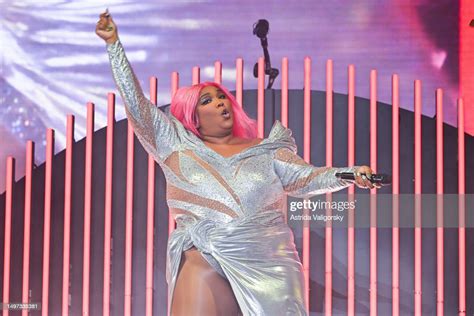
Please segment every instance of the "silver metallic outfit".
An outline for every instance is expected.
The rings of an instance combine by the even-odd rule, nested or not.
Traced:
[[[285,223],[282,211],[286,193],[296,197],[336,191],[347,187],[352,183],[335,178],[335,172],[353,172],[356,167],[344,168],[315,167],[307,163],[296,154],[296,145],[290,130],[284,127],[279,121],[275,122],[268,137],[258,144],[230,157],[224,157],[205,145],[196,135],[186,129],[174,116],[166,114],[145,98],[126,56],[120,41],[107,46],[114,78],[126,106],[126,112],[137,136],[146,150],[152,155],[163,170],[167,181],[167,202],[171,213],[176,220],[177,227],[169,238],[167,252],[167,280],[169,287],[169,304],[171,304],[182,252],[195,246],[214,269],[229,281],[243,315],[308,315],[305,309],[303,272],[290,227]]]

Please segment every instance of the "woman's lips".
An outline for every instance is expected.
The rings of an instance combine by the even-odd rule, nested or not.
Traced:
[[[224,109],[221,114],[223,117],[227,119],[231,117],[229,116],[231,116],[229,111],[226,109]]]

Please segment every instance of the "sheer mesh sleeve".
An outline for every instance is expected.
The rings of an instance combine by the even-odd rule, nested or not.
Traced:
[[[325,167],[316,167],[309,164],[291,150],[287,148],[282,148],[275,151],[273,162],[275,171],[282,183],[284,190],[290,195],[296,197],[303,197],[309,195],[314,195],[337,191],[346,188],[353,182],[339,179],[334,175],[338,172],[354,172],[359,166],[341,168]]]
[[[164,160],[173,151],[179,140],[176,125],[178,120],[172,119],[145,97],[138,81],[129,63],[122,45],[118,39],[115,43],[106,45],[113,75],[115,82],[124,102],[127,116],[133,127],[135,133],[145,149],[149,153],[157,159]]]

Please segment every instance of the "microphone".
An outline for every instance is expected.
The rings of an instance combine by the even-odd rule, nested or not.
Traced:
[[[260,19],[254,24],[253,29],[253,34],[260,38],[261,45],[263,49],[264,53],[265,75],[269,75],[269,81],[267,86],[267,90],[271,88],[275,80],[279,74],[279,70],[271,67],[270,56],[269,57],[267,35],[269,31],[269,22],[264,19]],[[258,63],[256,63],[253,70],[255,79],[258,77]]]
[[[379,184],[383,186],[392,184],[391,183],[391,176],[387,174],[372,174],[371,177],[367,177],[367,179],[373,183]],[[354,181],[355,179],[355,174],[351,172],[344,172],[340,173],[336,173],[335,176],[341,179]],[[365,175],[365,173],[361,173],[361,175]]]

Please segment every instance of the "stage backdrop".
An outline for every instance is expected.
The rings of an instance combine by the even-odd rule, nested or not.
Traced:
[[[160,86],[169,87],[169,74],[173,71],[180,72],[181,86],[191,83],[191,67],[198,65],[202,68],[202,81],[213,79],[213,62],[218,59],[223,62],[223,83],[233,89],[235,77],[235,58],[244,57],[244,86],[249,89],[256,88],[256,80],[252,74],[253,65],[262,54],[259,39],[252,34],[252,26],[259,19],[265,18],[270,22],[269,47],[272,66],[281,70],[282,57],[287,56],[290,61],[290,88],[300,89],[303,85],[303,58],[310,55],[313,59],[313,89],[324,89],[324,70],[326,59],[334,59],[336,92],[346,93],[346,68],[349,63],[357,66],[357,96],[368,97],[370,69],[378,69],[380,87],[379,100],[385,102],[390,100],[390,77],[394,72],[400,75],[402,108],[413,109],[412,81],[420,78],[423,82],[423,113],[429,116],[434,114],[433,93],[438,86],[445,90],[445,121],[455,125],[455,102],[458,95],[459,1],[443,0],[429,1],[394,0],[288,1],[257,1],[241,0],[219,1],[171,0],[155,1],[109,0],[100,2],[89,0],[51,0],[47,1],[25,0],[0,0],[1,84],[0,111],[0,166],[5,166],[6,155],[17,156],[17,177],[24,176],[24,145],[27,139],[35,140],[37,149],[36,164],[44,162],[45,128],[55,128],[57,137],[56,152],[65,147],[65,118],[67,114],[75,114],[78,138],[85,135],[85,105],[89,100],[96,104],[96,129],[105,126],[105,93],[114,90],[104,43],[95,35],[94,30],[98,15],[108,7],[118,26],[121,38],[136,72],[142,83],[146,83],[149,76],[155,75],[160,78]],[[169,102],[170,92],[166,89],[159,89],[159,105]],[[124,110],[118,109],[117,118],[124,118]],[[0,180],[0,192],[4,190],[4,176]],[[280,80],[276,79],[275,87],[280,87]]]
[[[125,244],[127,168],[127,120],[116,122],[113,143],[112,221],[110,295],[110,315],[124,315]],[[376,256],[377,260],[377,315],[390,315],[392,311],[392,270],[394,262],[399,262],[399,315],[414,315],[415,241],[413,228],[400,228],[399,246],[400,258],[392,258],[392,228],[379,228],[377,232]],[[102,315],[104,271],[104,209],[106,162],[106,128],[94,133],[92,163],[90,247],[90,315]],[[145,278],[147,214],[147,154],[135,137],[133,173],[133,249],[131,297],[132,315],[145,315]],[[70,262],[68,290],[71,296],[69,310],[71,315],[81,315],[82,301],[84,225],[84,185],[86,140],[73,143],[72,174]],[[62,291],[65,177],[65,152],[60,152],[53,160],[49,310],[50,315],[60,315]],[[157,166],[155,173],[153,300],[154,315],[164,315],[166,311],[167,288],[165,278],[166,245],[168,236],[168,210],[165,199],[166,187],[162,171]],[[42,278],[45,165],[41,165],[33,171],[33,181],[31,221],[30,302],[41,302]],[[325,315],[326,237],[324,228],[313,228],[309,237],[310,252],[309,283],[310,312],[314,315]],[[348,261],[348,228],[334,228],[332,236],[332,315],[345,315],[348,307],[347,277]],[[22,178],[13,188],[10,290],[11,301],[19,302],[21,297],[23,246],[23,214],[25,182]],[[368,315],[370,311],[370,255],[371,251],[370,230],[366,228],[355,229],[355,312],[359,315]],[[423,228],[422,233],[422,270],[421,283],[423,316],[436,314],[437,267],[436,228]],[[444,275],[444,310],[447,316],[457,314],[459,307],[458,228],[445,228],[444,233]],[[414,161],[414,117],[412,112],[401,109],[398,122],[400,130],[400,174],[399,189],[401,194],[414,193],[415,166]],[[326,165],[326,93],[313,91],[311,95],[311,163],[317,166]],[[422,116],[422,194],[436,193],[436,120]],[[377,103],[377,172],[392,174],[392,110],[389,104]],[[333,166],[346,166],[348,153],[348,116],[347,95],[334,94]],[[369,99],[356,98],[355,165],[370,164],[370,110]],[[444,125],[444,194],[458,193],[457,173],[458,163],[457,129]],[[298,146],[298,154],[303,156],[303,90],[292,90],[289,94],[290,111],[288,123]],[[474,271],[470,267],[474,265],[474,233],[471,225],[466,231],[466,315],[473,315]],[[275,119],[281,119],[281,91],[268,89],[265,94],[265,113],[264,128],[266,137]],[[474,174],[474,138],[466,135],[466,174]],[[243,95],[246,111],[253,116],[257,116],[257,90],[247,90]],[[290,221],[299,255],[303,254],[302,221]],[[474,193],[474,181],[472,177],[466,177],[466,194]],[[4,223],[5,193],[0,198],[0,223]],[[0,226],[0,253],[3,253],[4,235],[3,226]],[[392,186],[378,190],[379,194],[392,193]],[[356,189],[357,194],[367,194],[368,190]],[[0,272],[5,267],[0,259]]]

